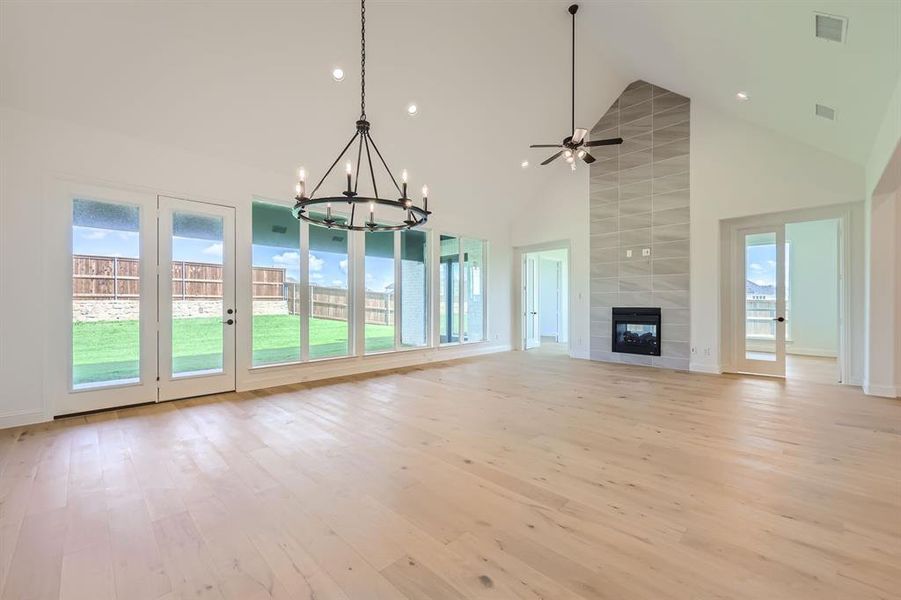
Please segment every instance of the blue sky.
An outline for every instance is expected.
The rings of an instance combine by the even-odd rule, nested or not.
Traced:
[[[73,253],[134,258],[139,256],[139,234],[135,232],[73,226]],[[318,251],[310,254],[310,280],[312,284],[347,288],[347,254]],[[189,238],[173,237],[173,259],[178,260],[222,264],[222,243],[217,241]],[[253,266],[285,268],[288,281],[299,281],[299,252],[271,246],[253,245]],[[394,267],[392,258],[367,257],[366,262],[366,290],[381,291],[394,282]]]
[[[775,285],[776,277],[776,248],[775,244],[765,245],[751,245],[746,248],[746,253],[747,267],[746,278],[754,283],[761,285]]]

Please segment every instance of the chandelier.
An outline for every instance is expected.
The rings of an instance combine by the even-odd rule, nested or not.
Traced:
[[[324,227],[357,231],[394,231],[408,229],[422,225],[428,220],[428,187],[422,186],[422,207],[414,204],[407,194],[407,172],[403,170],[401,186],[397,181],[371,136],[370,123],[366,118],[365,101],[365,72],[366,63],[365,26],[365,0],[361,0],[361,70],[360,117],[356,122],[356,131],[335,160],[310,193],[306,195],[306,174],[302,167],[298,174],[299,180],[296,186],[295,204],[292,210],[294,217]],[[352,147],[356,141],[356,168],[350,161],[346,162],[346,188],[340,195],[316,197],[318,191],[327,177]],[[387,173],[399,196],[396,200],[379,196],[375,173],[379,163]],[[365,196],[358,189],[363,159],[367,163],[373,196]],[[397,210],[397,217],[394,221],[375,220],[375,206],[389,207]],[[333,216],[332,203],[346,203],[351,206],[349,216]],[[368,220],[365,214],[357,221],[357,205],[368,205]],[[373,151],[378,160],[374,168],[372,157]],[[320,206],[319,211],[310,211],[312,206]],[[321,205],[325,205],[325,213],[321,213]],[[364,169],[363,178],[367,177]]]

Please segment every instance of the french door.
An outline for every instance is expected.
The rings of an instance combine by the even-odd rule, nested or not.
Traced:
[[[159,201],[159,220],[158,351],[159,401],[235,390],[235,275],[234,208],[160,196]]]
[[[54,254],[63,259],[53,263],[55,281],[70,281],[70,303],[60,303],[59,329],[69,332],[67,344],[52,344],[48,353],[49,365],[68,364],[67,376],[47,382],[55,399],[54,416],[235,390],[235,269],[234,208],[123,190],[66,184],[65,193],[69,199],[68,219],[70,248],[55,247]]]
[[[786,368],[785,353],[786,329],[788,325],[786,306],[786,246],[784,225],[761,227],[736,230],[733,271],[736,275],[733,283],[736,302],[734,330],[736,369],[741,372],[784,377]]]
[[[539,262],[536,256],[527,254],[524,258],[523,267],[524,296],[522,305],[524,309],[523,315],[525,338],[525,350],[540,346],[539,305],[539,276],[538,272]]]

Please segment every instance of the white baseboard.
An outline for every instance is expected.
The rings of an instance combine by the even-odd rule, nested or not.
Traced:
[[[875,396],[891,398],[901,397],[901,388],[895,387],[897,386],[875,384],[865,381],[862,387],[865,394]]]
[[[279,366],[251,369],[249,373],[238,379],[237,391],[241,392],[360,374],[376,372],[492,353],[511,351],[510,344],[493,344],[484,343],[463,344],[423,349],[312,362],[293,365]]]
[[[689,365],[689,371],[694,372],[712,374],[722,374],[723,372],[722,366],[716,363],[696,361],[691,361]]]
[[[4,429],[8,428],[45,422],[51,419],[41,411],[36,411],[28,410],[4,414],[0,415],[0,429]]]
[[[819,357],[833,358],[837,358],[837,354],[834,350],[821,348],[796,347],[792,346],[785,349],[787,354],[795,355]]]

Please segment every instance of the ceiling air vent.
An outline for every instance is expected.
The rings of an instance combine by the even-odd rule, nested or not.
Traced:
[[[835,109],[821,104],[816,104],[816,108],[815,111],[817,116],[833,121],[835,120]]]
[[[830,41],[844,43],[847,30],[848,19],[844,17],[820,13],[814,13],[815,19],[815,33],[816,37]]]

